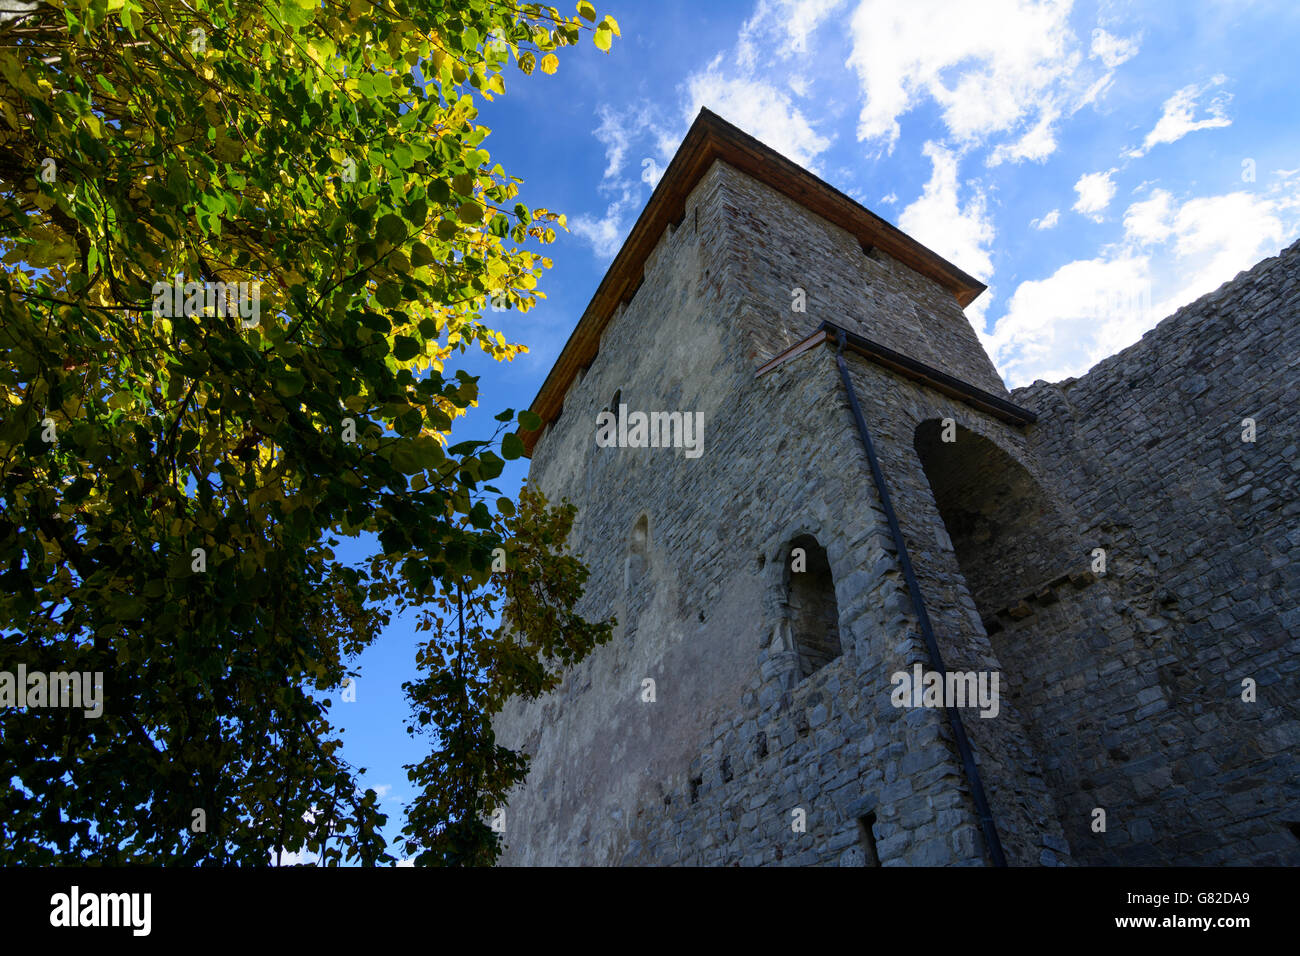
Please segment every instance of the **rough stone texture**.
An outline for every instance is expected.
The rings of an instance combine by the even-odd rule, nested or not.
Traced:
[[[581,505],[572,541],[592,570],[583,612],[620,619],[616,635],[542,701],[512,705],[496,722],[501,742],[533,754],[533,772],[507,808],[504,864],[985,865],[989,856],[944,710],[893,706],[890,675],[930,663],[831,348],[812,349],[757,377],[755,369],[829,320],[1002,397],[1008,394],[961,311],[944,290],[734,169],[717,162],[691,193],[679,228],[668,230],[645,265],[645,283],[605,328],[599,352],[535,447],[530,476],[547,495]],[[1284,824],[1300,820],[1297,795],[1297,572],[1296,331],[1296,247],[1178,314],[1082,379],[1021,390],[1009,398],[1041,415],[1038,424],[1019,429],[855,355],[845,355],[947,668],[999,674],[1002,706],[994,719],[961,710],[1008,861],[1023,865],[1117,862],[1300,862],[1300,843]],[[618,393],[630,410],[704,412],[704,455],[693,460],[676,448],[597,448],[594,418]],[[824,548],[834,586],[840,654],[813,671],[797,652],[804,614],[824,599],[790,586],[790,546],[805,535]],[[1239,442],[1241,417],[1259,422],[1258,442]],[[1257,679],[1259,702],[1241,703],[1241,677]],[[1089,572],[1094,547],[1107,548],[1106,574]],[[944,418],[958,425],[955,444],[935,439]],[[1107,810],[1107,832],[1091,832],[1093,808]],[[791,312],[793,288],[807,292],[807,312]]]
[[[1300,843],[1285,824],[1300,821],[1300,612],[1300,427],[1296,409],[1300,396],[1300,247],[1299,243],[1167,318],[1135,345],[1100,363],[1085,376],[1053,385],[1038,382],[1012,396],[1043,418],[1026,432],[1031,449],[1060,495],[1074,502],[1086,548],[1106,548],[1109,606],[1085,617],[1060,604],[993,637],[1006,665],[1030,674],[1021,703],[1031,718],[1052,783],[1067,809],[1064,827],[1078,858],[1090,863],[1300,863]],[[1091,839],[1082,814],[1096,805],[1107,809],[1111,825],[1104,839]],[[1258,683],[1256,703],[1241,700],[1245,677]],[[1242,441],[1244,418],[1256,421],[1256,441]],[[1050,645],[1034,639],[1034,631],[1053,635]]]

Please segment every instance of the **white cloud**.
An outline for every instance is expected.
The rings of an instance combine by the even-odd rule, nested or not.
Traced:
[[[639,144],[646,154],[637,162],[644,171],[647,158],[653,162],[657,158],[666,163],[676,148],[680,139],[656,120],[653,104],[643,102],[622,112],[616,111],[607,104],[602,104],[596,112],[601,121],[592,134],[604,145],[607,162],[602,178],[605,184],[620,189],[623,184],[619,179],[629,155],[635,145]]]
[[[1123,237],[1093,258],[1066,263],[1047,278],[1020,283],[991,334],[980,336],[998,368],[1013,388],[1041,378],[1052,381],[1083,374],[1098,361],[1130,345],[1162,319],[1273,253],[1300,234],[1300,182],[1279,185],[1268,194],[1238,192],[1190,199],[1180,204],[1168,191],[1158,190],[1125,210]]]
[[[1149,199],[1131,204],[1125,212],[1123,223],[1126,237],[1135,242],[1142,245],[1161,242],[1171,234],[1173,212],[1171,207],[1172,195],[1166,190],[1158,189],[1153,191]]]
[[[609,179],[615,176],[621,171],[633,132],[622,122],[622,118],[607,105],[602,105],[597,112],[601,119],[601,124],[594,132],[595,137],[605,146],[607,163],[603,178]]]
[[[964,185],[972,194],[964,205],[959,201],[958,158],[955,153],[933,142],[926,142],[922,151],[933,163],[932,175],[920,197],[905,208],[899,216],[898,225],[901,230],[947,259],[959,268],[976,277],[988,281],[993,271],[991,252],[995,231],[987,212],[985,193],[968,183]],[[982,327],[984,314],[993,300],[992,293],[986,292],[970,308],[968,315],[976,328]]]
[[[1199,120],[1195,118],[1199,98],[1213,87],[1222,85],[1226,80],[1225,76],[1217,75],[1205,84],[1193,84],[1183,87],[1164,102],[1162,115],[1154,127],[1146,136],[1142,146],[1128,151],[1127,156],[1134,158],[1141,157],[1155,145],[1175,142],[1193,131],[1230,126],[1232,121],[1227,115],[1227,106],[1232,96],[1225,91],[1221,91],[1211,98],[1205,108],[1205,116]]]
[[[897,203],[899,198],[895,192],[891,191],[890,193],[882,197],[880,201],[882,204],[893,205]]]
[[[1114,82],[1114,72],[1107,72],[1099,78],[1084,92],[1071,115],[1079,109],[1096,101],[1107,92]]]
[[[1183,267],[1179,288],[1161,306],[1168,311],[1214,289],[1270,252],[1277,250],[1291,231],[1281,220],[1288,209],[1295,207],[1295,196],[1289,202],[1263,198],[1247,192],[1235,192],[1229,194],[1191,199],[1178,208],[1172,217],[1173,256]]]
[[[1040,124],[1048,111],[1060,111],[1060,101],[1071,97],[1068,90],[1078,80],[1072,76],[1082,57],[1069,24],[1070,0],[984,0],[980,3],[953,4],[944,0],[862,0],[850,20],[852,51],[846,63],[857,73],[865,101],[858,120],[858,139],[883,142],[891,152],[900,134],[899,118],[927,97],[940,104],[949,133],[963,145],[995,133],[1005,133]],[[1031,132],[1024,145],[1001,158],[1038,158],[1055,147],[1049,121]]]
[[[1031,228],[1038,230],[1045,230],[1053,228],[1058,224],[1060,217],[1060,213],[1059,209],[1053,209],[1042,217],[1031,220],[1030,224]]]
[[[638,208],[639,195],[629,185],[624,187],[622,195],[608,205],[604,215],[599,217],[585,214],[576,216],[569,221],[570,231],[588,242],[599,259],[611,259],[618,251],[627,233],[631,227],[630,214]]]
[[[1117,187],[1110,178],[1116,170],[1112,169],[1107,171],[1085,174],[1076,182],[1074,188],[1079,197],[1072,207],[1075,211],[1088,216],[1099,222],[1103,219],[1102,213],[1109,204],[1115,193]]]
[[[1081,374],[1097,361],[1131,342],[1150,324],[1149,264],[1144,257],[1122,256],[1110,259],[1103,257],[1067,263],[1046,279],[1022,282],[1008,301],[1007,310],[983,341],[999,370],[1014,388],[1039,378],[1054,381]]]
[[[1113,35],[1101,28],[1093,29],[1090,52],[1090,56],[1101,60],[1105,67],[1109,70],[1116,68],[1136,55],[1140,46],[1141,35],[1125,38]]]
[[[742,26],[737,43],[736,60],[744,71],[752,71],[760,65],[759,46],[763,48],[763,56],[775,55],[784,60],[807,53],[809,38],[833,10],[841,5],[845,0],[759,0],[752,15]]]
[[[762,79],[724,76],[719,68],[722,58],[718,58],[705,70],[689,77],[686,83],[686,106],[684,111],[689,123],[703,106],[708,108],[802,166],[812,166],[815,158],[830,146],[832,139],[817,133],[812,124],[784,92]]]
[[[996,234],[987,213],[985,195],[977,189],[972,189],[973,194],[963,207],[959,200],[958,159],[954,152],[930,140],[923,147],[923,152],[933,163],[933,172],[921,196],[902,211],[898,223],[900,229],[972,275],[989,277],[993,270],[990,248]]]
[[[999,144],[990,155],[988,165],[995,166],[1007,161],[1018,163],[1026,160],[1038,162],[1043,162],[1056,150],[1057,144],[1053,127],[1060,114],[1054,107],[1044,107],[1037,122],[1016,142]]]

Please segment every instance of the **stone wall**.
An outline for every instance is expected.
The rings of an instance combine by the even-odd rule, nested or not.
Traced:
[[[1099,615],[1078,616],[1064,603],[1043,607],[993,638],[1031,677],[1022,703],[1038,733],[1054,783],[1068,807],[1066,830],[1080,859],[1096,863],[1300,863],[1300,700],[1300,371],[1300,247],[1299,243],[1164,320],[1138,343],[1103,362],[1081,378],[1019,389],[1012,398],[1042,416],[1027,432],[1030,448],[1060,495],[1074,503],[1086,548],[1105,548],[1110,602]],[[1108,810],[1108,833],[1092,835],[1084,815],[1096,806]],[[1241,700],[1246,677],[1257,682],[1257,701]],[[1256,421],[1256,441],[1242,441],[1244,418]]]
[[[533,754],[533,773],[507,807],[504,864],[985,864],[989,859],[944,710],[892,706],[891,675],[930,663],[831,349],[807,351],[756,377],[757,367],[829,320],[1000,396],[1008,394],[960,310],[943,289],[721,162],[692,191],[679,227],[667,231],[646,263],[644,284],[606,327],[598,353],[536,445],[530,475],[548,495],[581,505],[572,541],[592,570],[583,613],[619,617],[617,633],[542,701],[512,705],[496,722],[501,742]],[[1039,413],[1038,424],[1018,429],[851,353],[846,357],[947,668],[1000,677],[998,716],[961,711],[1010,863],[1296,862],[1297,692],[1297,439],[1296,249],[1180,314],[1082,379],[1017,391],[1011,399]],[[692,459],[676,448],[597,448],[594,417],[617,397],[632,410],[704,413],[704,454]],[[799,613],[824,601],[791,588],[790,546],[809,537],[824,549],[836,600],[840,654],[817,668],[799,657]],[[944,418],[959,426],[952,446],[933,439]],[[1240,443],[1240,418],[1257,420],[1257,443]],[[1258,703],[1240,701],[1240,680],[1258,681]],[[1107,550],[1105,573],[1090,570],[1095,547]],[[1108,812],[1105,832],[1091,828],[1097,807]],[[803,289],[806,311],[792,311],[792,289]]]
[[[932,280],[908,268],[878,249],[865,252],[856,238],[764,184],[719,163],[719,173],[725,173],[728,187],[723,199],[726,221],[743,264],[741,280],[735,290],[740,308],[735,318],[749,335],[748,360],[755,366],[813,333],[823,321],[829,321],[994,394],[1005,397],[1005,386],[954,296]],[[793,289],[805,290],[806,312],[792,312]]]
[[[858,863],[875,854],[882,863],[980,863],[987,858],[942,710],[891,707],[889,676],[920,659],[914,621],[831,353],[818,349],[756,380],[752,325],[743,323],[740,290],[765,263],[734,223],[739,175],[719,164],[696,186],[677,232],[665,236],[648,264],[645,284],[606,329],[600,351],[535,449],[531,475],[548,495],[581,501],[573,544],[592,569],[586,612],[619,616],[619,631],[545,701],[512,707],[497,723],[503,744],[523,743],[534,758],[534,773],[507,809],[505,863]],[[840,614],[841,655],[805,679],[788,630],[787,559],[791,542],[809,534],[826,550]],[[695,461],[672,449],[601,449],[594,444],[595,417],[617,391],[631,410],[704,411],[706,451]],[[628,575],[629,540],[641,516],[648,518],[649,544],[643,573]],[[792,204],[773,193],[766,219],[796,228]],[[1036,832],[1011,841],[1019,858],[1035,862],[1042,851]],[[809,303],[819,302],[822,286],[808,276]],[[655,702],[643,701],[645,679],[654,679]],[[869,842],[858,821],[875,815]]]

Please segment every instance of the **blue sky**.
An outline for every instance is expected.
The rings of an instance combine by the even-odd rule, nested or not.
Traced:
[[[457,439],[490,434],[495,412],[529,404],[698,109],[704,105],[809,169],[990,286],[966,312],[1009,387],[1074,376],[1134,341],[1163,317],[1300,237],[1300,5],[1289,2],[1080,3],[1019,0],[751,0],[747,2],[597,2],[619,21],[623,33],[608,56],[587,43],[563,53],[556,75],[507,73],[507,95],[484,107],[479,120],[493,130],[485,145],[510,174],[523,178],[522,200],[568,214],[570,231],[546,249],[555,264],[540,284],[548,299],[529,313],[487,313],[507,336],[531,349],[508,366],[467,355],[461,367],[481,376],[482,407],[456,424]],[[412,796],[401,765],[419,759],[423,745],[403,731],[407,708],[399,686],[413,671],[414,622],[397,620],[362,659],[356,703],[335,704],[348,758],[380,793],[395,837],[402,805]],[[512,463],[497,485],[512,491],[526,474],[526,462]]]

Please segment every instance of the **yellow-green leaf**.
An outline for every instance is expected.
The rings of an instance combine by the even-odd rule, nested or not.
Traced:
[[[559,63],[558,57],[553,53],[548,53],[542,59],[540,65],[543,72],[547,74],[553,74],[557,71]]]

